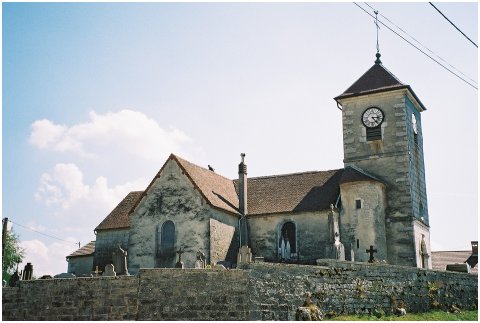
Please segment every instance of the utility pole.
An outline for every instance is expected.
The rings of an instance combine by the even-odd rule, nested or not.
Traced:
[[[4,251],[6,243],[6,237],[7,229],[8,219],[6,216],[3,220],[2,238],[2,260],[4,256]]]

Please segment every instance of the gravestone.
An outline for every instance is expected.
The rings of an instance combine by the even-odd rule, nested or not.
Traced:
[[[466,273],[470,273],[471,272],[470,265],[469,267],[468,263],[463,263],[459,264],[458,263],[454,264],[450,264],[446,265],[446,270],[449,271],[462,272]]]
[[[375,260],[373,254],[377,252],[377,250],[372,247],[374,246],[370,245],[370,248],[366,250],[367,251],[365,252],[370,254],[370,257],[368,261],[369,263],[373,263]]]
[[[205,269],[206,263],[206,258],[205,254],[200,251],[198,251],[197,254],[197,258],[195,264],[195,269]]]
[[[63,278],[61,279],[68,278],[76,278],[76,276],[72,273],[60,273],[62,274],[58,274],[53,277],[56,278]]]
[[[22,278],[22,280],[30,280],[32,279],[33,271],[33,265],[31,263],[27,263],[27,264],[24,268]]]
[[[251,249],[247,246],[242,246],[239,250],[239,252],[237,258],[237,264],[244,263],[251,263],[252,261],[252,254]]]
[[[119,275],[129,275],[127,265],[127,251],[123,249],[122,249],[120,245],[118,245],[118,246],[114,251],[112,254],[112,259],[115,270],[116,268],[116,273]]]
[[[107,264],[105,267],[105,272],[104,270],[103,276],[111,277],[115,277],[116,275],[116,273],[114,269],[114,265],[112,264]]]
[[[177,252],[178,256],[178,261],[175,265],[175,268],[184,269],[184,264],[181,260],[181,256],[184,252],[185,251],[180,248]]]

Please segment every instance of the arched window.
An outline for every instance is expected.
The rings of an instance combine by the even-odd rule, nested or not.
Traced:
[[[159,259],[164,260],[171,259],[175,257],[175,224],[171,221],[167,221],[160,227],[159,225],[157,228],[157,237],[156,242],[157,240],[156,256],[157,260]]]
[[[280,260],[289,260],[293,257],[295,257],[297,252],[296,237],[296,225],[292,222],[287,222],[282,225],[279,234],[279,242],[278,240],[279,256]]]

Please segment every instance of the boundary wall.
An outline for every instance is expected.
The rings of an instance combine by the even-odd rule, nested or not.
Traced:
[[[478,303],[478,276],[470,274],[429,270],[391,265],[342,262],[331,260],[320,260],[317,266],[258,263],[243,265],[237,270],[165,269],[141,269],[137,276],[60,279],[21,281],[19,287],[3,287],[2,292],[2,320],[9,320],[294,320],[297,308],[303,304],[307,292],[312,293],[312,299],[324,314],[356,313],[369,312],[376,307],[382,307],[388,314],[394,307],[402,305],[410,312],[421,312],[433,309],[445,309],[454,304],[462,309],[475,309]]]

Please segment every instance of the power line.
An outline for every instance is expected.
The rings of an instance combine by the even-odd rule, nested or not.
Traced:
[[[69,243],[70,244],[74,244],[79,246],[80,248],[80,242],[73,242],[62,239],[54,236],[50,235],[44,233],[33,229],[15,222],[12,221],[8,219],[8,221],[14,224],[29,230],[37,233],[48,237],[54,239]]]
[[[442,64],[419,48],[408,40],[381,21],[379,20],[380,23],[398,36],[415,48],[435,62],[439,65],[441,66],[455,76],[465,82],[465,83],[478,90],[478,88],[474,85],[463,78]],[[359,5],[357,3],[353,2],[354,4],[367,14],[373,18],[376,18],[366,10]]]
[[[464,33],[449,19],[431,2],[428,3],[439,12],[449,23],[453,26],[466,38],[475,46],[478,48],[478,45],[474,42]]]
[[[389,22],[394,26],[412,39],[418,44],[428,51],[429,52],[434,55],[442,61],[461,74],[476,84],[477,82],[467,75],[448,62],[437,54],[424,45],[414,37],[411,35],[406,31],[397,25],[385,16],[380,13],[379,15]],[[374,8],[369,4],[367,2],[363,2],[375,12],[378,12],[378,10]]]

